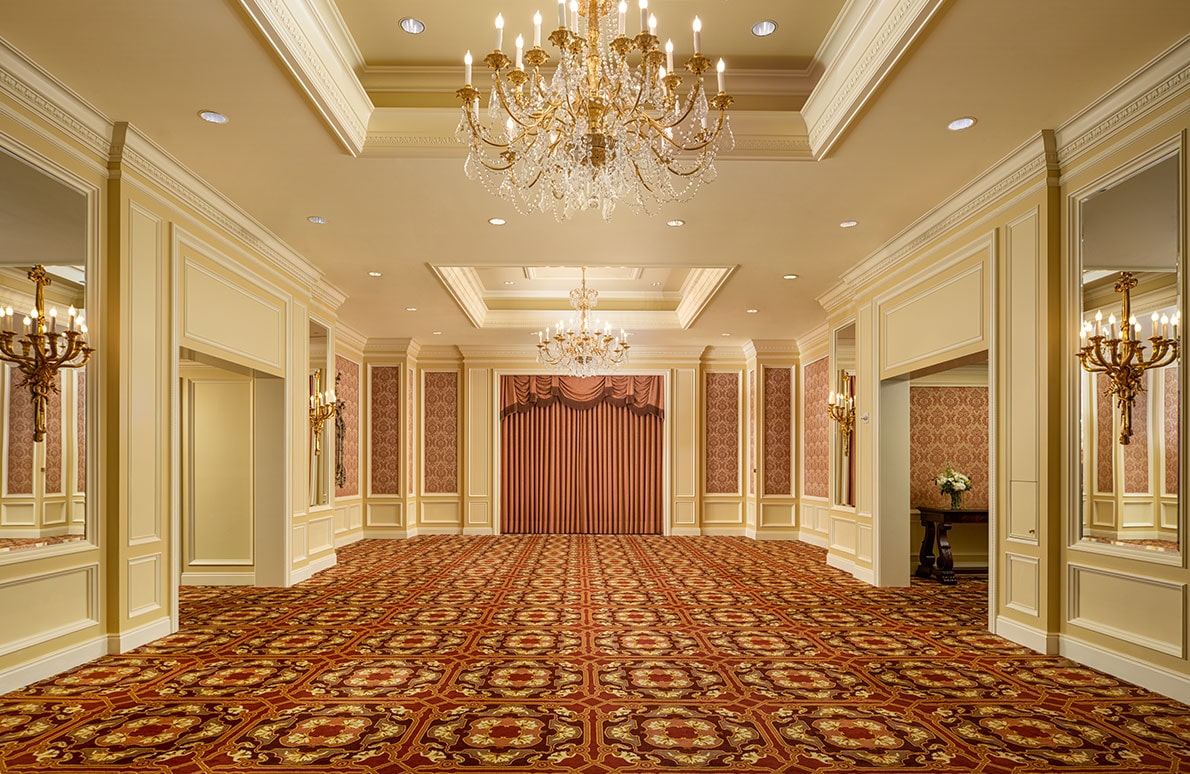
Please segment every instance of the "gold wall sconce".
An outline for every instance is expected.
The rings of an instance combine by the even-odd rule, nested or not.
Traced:
[[[30,387],[34,411],[34,442],[42,442],[45,437],[48,400],[50,393],[58,390],[57,377],[59,370],[65,368],[81,368],[87,363],[93,350],[86,342],[87,327],[83,318],[72,305],[69,309],[65,331],[58,331],[57,308],[51,308],[47,317],[44,305],[44,288],[51,284],[51,280],[43,265],[35,265],[28,273],[28,277],[35,285],[35,306],[22,321],[24,333],[17,335],[14,310],[10,307],[0,310],[0,360],[13,363],[25,376],[21,385]]]
[[[850,437],[854,429],[855,421],[855,400],[853,395],[849,394],[847,387],[848,378],[844,376],[843,381],[842,391],[838,393],[831,392],[828,399],[828,414],[831,419],[838,423],[838,427],[842,436],[843,448],[848,448]]]
[[[1113,395],[1121,416],[1120,444],[1129,445],[1132,434],[1132,412],[1136,394],[1144,390],[1142,378],[1146,370],[1164,367],[1178,358],[1178,328],[1180,321],[1180,312],[1173,317],[1153,315],[1150,340],[1152,348],[1149,357],[1145,357],[1140,324],[1130,313],[1130,291],[1139,284],[1132,273],[1124,271],[1113,289],[1122,294],[1122,315],[1118,322],[1113,314],[1104,326],[1101,312],[1097,312],[1094,323],[1084,322],[1080,333],[1082,345],[1077,354],[1082,368],[1091,373],[1105,373],[1109,380],[1108,393]]]
[[[321,368],[314,371],[312,379],[312,393],[310,397],[309,415],[314,441],[314,455],[321,455],[321,442],[324,426],[327,421],[336,415],[337,409],[335,394],[333,388],[324,393],[321,390]]]

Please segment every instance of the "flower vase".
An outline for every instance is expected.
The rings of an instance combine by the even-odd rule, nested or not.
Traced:
[[[962,502],[963,492],[949,492],[950,500],[950,506],[951,510],[958,510],[962,508]]]

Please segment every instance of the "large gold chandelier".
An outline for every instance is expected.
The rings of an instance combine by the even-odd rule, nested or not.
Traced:
[[[492,71],[492,86],[486,114],[481,115],[479,90],[472,85],[470,51],[465,57],[465,85],[457,91],[464,111],[456,136],[470,147],[464,170],[494,194],[513,202],[520,211],[553,211],[560,220],[586,209],[598,209],[607,220],[620,200],[640,211],[655,212],[662,203],[687,200],[716,176],[714,161],[718,152],[734,147],[727,111],[733,100],[725,91],[724,62],[718,60],[718,92],[708,99],[702,79],[712,62],[701,54],[701,22],[695,16],[693,28],[694,54],[684,64],[694,81],[685,99],[677,92],[684,79],[675,72],[672,40],[661,51],[656,33],[657,19],[648,14],[647,0],[639,0],[640,32],[634,38],[626,35],[628,5],[614,0],[570,0],[568,26],[565,0],[558,0],[558,27],[547,38],[558,50],[560,61],[549,77],[541,70],[551,57],[541,46],[541,14],[535,14],[533,47],[525,51],[523,37],[517,36],[515,62],[503,52],[503,17],[496,18],[497,47],[483,59]]]
[[[582,287],[570,291],[570,304],[580,314],[566,323],[560,321],[551,334],[550,327],[538,332],[539,341],[537,345],[539,362],[560,372],[575,376],[590,376],[611,371],[627,361],[629,346],[626,333],[621,329],[618,337],[611,333],[611,323],[605,323],[601,331],[599,320],[590,323],[589,312],[597,306],[598,291],[586,287],[585,266],[582,270]]]

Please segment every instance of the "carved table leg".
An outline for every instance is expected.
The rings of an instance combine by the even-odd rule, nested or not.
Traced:
[[[935,539],[935,525],[932,520],[922,517],[921,523],[925,530],[919,553],[919,564],[914,573],[917,577],[928,578],[932,576],[935,559],[932,550]]]
[[[951,524],[944,522],[938,526],[937,539],[939,549],[938,564],[938,574],[941,584],[953,585],[958,582],[953,571],[953,557],[948,535]]]

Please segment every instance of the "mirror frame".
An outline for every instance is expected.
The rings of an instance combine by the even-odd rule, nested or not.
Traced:
[[[101,477],[106,474],[107,464],[99,459],[100,435],[106,437],[107,423],[99,411],[101,392],[106,393],[100,377],[104,369],[106,342],[105,310],[102,303],[106,283],[101,276],[97,260],[101,253],[101,209],[103,189],[6,134],[0,133],[0,151],[83,197],[85,214],[83,266],[86,278],[84,292],[86,314],[92,324],[88,333],[89,344],[95,350],[83,370],[88,386],[85,397],[85,451],[84,532],[81,540],[48,545],[0,553],[0,566],[93,550],[101,547],[99,516],[99,502],[102,496]]]
[[[1179,436],[1178,551],[1156,551],[1136,546],[1083,539],[1083,491],[1084,485],[1082,368],[1075,354],[1080,349],[1079,330],[1084,318],[1083,299],[1083,204],[1097,194],[1124,182],[1172,157],[1178,159],[1177,205],[1180,221],[1177,228],[1178,264],[1177,283],[1181,306],[1186,307],[1190,285],[1186,251],[1188,226],[1186,209],[1187,159],[1186,133],[1182,132],[1138,155],[1066,195],[1068,231],[1067,237],[1064,320],[1068,347],[1063,363],[1068,410],[1063,414],[1066,424],[1067,462],[1063,467],[1067,479],[1067,546],[1073,549],[1166,565],[1183,566],[1187,552],[1187,502],[1183,493],[1187,480],[1186,405],[1187,369],[1184,365],[1187,355],[1185,334],[1181,338],[1179,385],[1180,389]]]
[[[858,421],[851,434],[852,454],[845,457],[842,448],[842,436],[837,422],[828,418],[830,429],[830,458],[829,507],[851,511],[857,511],[857,499],[855,491],[851,492],[853,502],[844,502],[842,495],[842,483],[847,475],[843,465],[844,458],[848,461],[848,465],[855,470],[858,482],[858,469],[856,465],[856,433],[858,429]],[[857,342],[858,338],[857,319],[853,317],[845,320],[831,328],[829,341],[830,389],[837,392],[844,374],[853,379],[858,379],[858,364],[856,356],[848,363],[840,363],[838,347],[839,334],[850,327]],[[826,405],[821,409],[826,412]]]
[[[333,418],[322,427],[321,453],[316,460],[313,454],[313,431],[307,415],[306,422],[309,465],[309,489],[307,495],[307,506],[310,511],[333,508],[334,492],[333,474],[335,423]],[[325,332],[325,351],[321,359],[317,359],[309,345],[307,353],[307,375],[310,380],[317,369],[321,371],[321,391],[335,390],[333,363],[333,325],[312,313],[308,318],[308,340],[313,342],[312,327],[317,326]],[[325,499],[319,500],[318,495],[321,490],[325,495]]]

